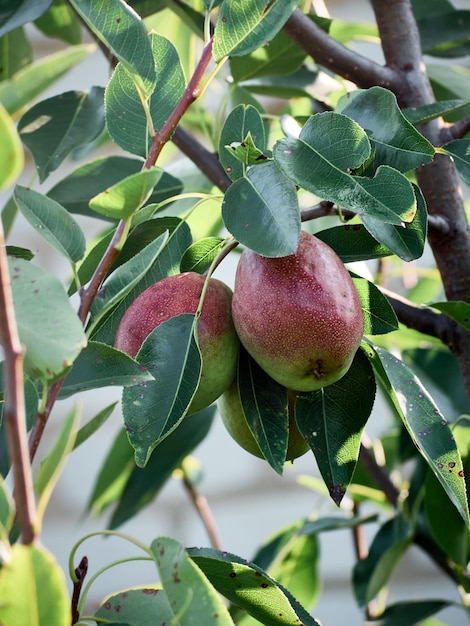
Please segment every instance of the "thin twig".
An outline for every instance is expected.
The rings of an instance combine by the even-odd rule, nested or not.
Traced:
[[[5,394],[4,411],[9,453],[13,471],[14,483],[14,494],[23,543],[27,546],[36,540],[36,528],[37,514],[30,461],[28,452],[26,418],[23,378],[24,351],[19,338],[15,315],[3,228],[0,220],[0,335],[5,355],[4,369],[5,383]]]
[[[73,592],[71,604],[72,621],[72,625],[79,621],[80,617],[80,613],[78,608],[82,586],[88,570],[88,559],[85,555],[81,560],[78,566],[74,571],[77,579],[73,585]]]
[[[182,468],[183,478],[183,483],[188,494],[196,510],[200,517],[209,537],[211,544],[215,549],[222,550],[222,543],[210,508],[206,498],[198,493],[193,483],[188,476],[186,472]]]

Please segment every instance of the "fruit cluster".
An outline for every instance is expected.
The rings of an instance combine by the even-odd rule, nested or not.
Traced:
[[[248,424],[240,397],[237,375],[237,360],[240,343],[259,366],[276,382],[286,388],[286,396],[289,400],[289,443],[286,459],[291,460],[306,452],[308,446],[296,428],[292,400],[296,392],[311,392],[336,382],[348,371],[363,336],[363,317],[358,295],[348,272],[335,252],[319,239],[303,231],[296,252],[283,258],[266,258],[246,248],[241,255],[237,269],[233,294],[227,285],[215,278],[209,279],[197,325],[197,337],[203,363],[199,385],[187,413],[194,413],[208,406],[218,399],[219,411],[230,435],[244,448],[256,456],[263,456]],[[195,314],[198,309],[206,278],[194,272],[187,272],[163,279],[142,292],[127,310],[120,323],[115,340],[115,347],[134,357],[151,331],[169,318],[185,313]]]

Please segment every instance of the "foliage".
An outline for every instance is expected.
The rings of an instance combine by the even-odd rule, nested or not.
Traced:
[[[0,333],[5,357],[0,370],[0,563],[0,624],[62,626],[71,623],[214,625],[312,625],[319,588],[318,533],[349,528],[357,540],[366,523],[376,528],[368,550],[360,552],[351,577],[354,596],[368,624],[390,626],[420,623],[450,604],[445,598],[382,604],[394,570],[411,546],[419,546],[460,590],[462,614],[469,611],[470,520],[465,475],[470,469],[470,334],[470,233],[456,178],[470,184],[470,75],[458,62],[469,53],[470,10],[457,10],[448,0],[372,3],[378,26],[334,21],[297,0],[127,0],[25,0],[3,3],[0,12],[0,189],[5,196],[0,233]],[[91,616],[84,612],[87,590],[102,570],[83,588],[88,562],[73,563],[82,540],[71,549],[72,598],[56,558],[41,544],[41,528],[49,499],[67,456],[98,433],[114,406],[105,406],[79,430],[80,406],[74,407],[34,477],[31,464],[57,400],[113,385],[121,386],[124,424],[96,478],[88,508],[99,514],[113,506],[109,527],[114,530],[154,500],[175,469],[182,472],[190,495],[196,492],[187,457],[207,435],[216,414],[213,406],[185,419],[199,381],[202,362],[195,331],[198,314],[172,317],[149,336],[134,360],[113,347],[115,332],[128,305],[150,284],[178,272],[195,271],[209,277],[227,256],[246,246],[266,257],[284,257],[296,251],[301,227],[328,243],[350,268],[363,310],[365,337],[347,375],[319,391],[297,393],[294,409],[297,425],[318,465],[321,480],[304,480],[340,508],[340,515],[296,520],[267,541],[251,561],[222,551],[215,537],[211,548],[187,548],[171,537],[157,537],[150,545],[109,530],[134,544],[155,567],[156,585],[116,592]],[[248,424],[271,468],[282,475],[287,450],[289,409],[285,392],[242,352],[238,364],[239,395],[258,409],[246,412]],[[87,31],[110,61],[108,84],[40,99],[40,94],[95,49],[81,40]],[[10,239],[17,212],[63,259],[70,283],[40,267],[31,250]],[[392,426],[372,448],[364,434],[378,393],[390,406]],[[373,36],[384,47],[385,66],[358,54],[349,46],[358,38]],[[32,27],[61,42],[60,51],[40,59],[29,40]],[[176,177],[168,171],[173,145],[195,163],[198,175]],[[173,12],[182,27],[172,40],[151,30],[154,18]],[[24,168],[23,146],[30,150],[37,174],[28,186],[15,184]],[[431,281],[415,263],[431,249],[437,264]],[[81,225],[84,216],[102,229],[96,240],[89,240]],[[14,498],[5,480],[11,469]],[[402,277],[415,271],[412,287]],[[446,398],[444,412],[434,398]],[[364,503],[373,515],[360,515]],[[381,445],[382,462],[373,451]]]

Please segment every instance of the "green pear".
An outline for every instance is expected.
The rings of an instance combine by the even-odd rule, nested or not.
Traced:
[[[241,342],[252,357],[275,381],[288,388],[298,391],[313,391],[334,383],[348,371],[363,336],[363,316],[357,292],[346,268],[334,251],[319,239],[302,230],[296,252],[286,257],[276,258],[264,257],[247,248],[240,257],[237,269],[232,304],[233,321]]]
[[[239,345],[239,341],[232,322],[231,309],[232,291],[226,284],[216,278],[210,278],[197,328],[198,341],[203,361],[201,376],[198,388],[189,408],[188,414],[194,413],[210,405],[228,388],[235,376]],[[194,314],[198,308],[205,277],[194,272],[188,272],[168,277],[150,286],[136,298],[126,311],[119,325],[115,338],[114,346],[134,358],[145,339],[153,329],[166,320],[183,313]]]
[[[235,378],[231,385],[217,401],[217,405],[219,413],[226,428],[231,437],[245,450],[257,457],[264,458],[262,453],[249,427],[240,399],[238,382]],[[309,450],[309,446],[299,431],[295,422],[294,412],[293,408],[295,400],[295,395],[291,395],[289,399],[289,436],[286,460],[291,461],[303,455]]]

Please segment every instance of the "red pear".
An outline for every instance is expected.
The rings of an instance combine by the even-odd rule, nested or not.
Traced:
[[[200,383],[189,409],[188,413],[194,413],[210,405],[228,388],[235,376],[239,342],[233,324],[231,313],[232,292],[226,284],[215,278],[210,278],[197,328],[198,340],[203,362]],[[133,357],[137,354],[143,342],[150,332],[164,321],[183,313],[194,314],[197,310],[205,278],[193,271],[168,277],[152,285],[140,294],[127,310],[120,323],[115,338],[115,347]]]
[[[241,342],[252,357],[272,378],[289,389],[300,391],[313,391],[336,382],[348,371],[363,336],[363,316],[357,292],[346,268],[333,250],[319,239],[302,230],[296,252],[280,259],[263,257],[249,249],[244,250],[238,262],[232,305],[233,320]]]

